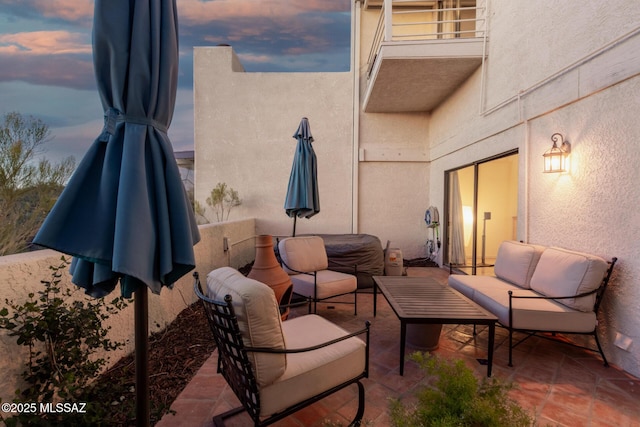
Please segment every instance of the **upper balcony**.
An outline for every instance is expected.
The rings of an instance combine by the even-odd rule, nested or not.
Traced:
[[[449,96],[481,65],[487,50],[484,7],[476,7],[476,0],[364,0],[364,10],[381,9],[367,63],[367,83],[363,101],[364,112],[430,112]]]

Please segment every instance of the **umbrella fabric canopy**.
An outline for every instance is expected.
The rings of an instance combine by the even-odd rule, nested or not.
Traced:
[[[87,294],[98,297],[111,293],[120,280],[122,296],[129,297],[136,291],[136,369],[139,383],[149,367],[143,363],[148,354],[147,287],[157,294],[195,267],[193,247],[200,239],[192,208],[182,183],[167,131],[172,118],[176,96],[178,69],[178,26],[175,0],[95,0],[93,42],[95,74],[105,116],[104,130],[89,149],[35,238],[33,243],[69,254],[74,257],[70,271],[74,283],[86,289]],[[138,423],[148,424],[148,384],[137,385]]]
[[[88,151],[35,238],[33,242],[74,256],[72,270],[74,283],[86,289],[88,294],[98,297],[111,293],[120,278],[122,296],[130,297],[139,285],[146,285],[157,295],[163,286],[169,286],[196,266],[192,247],[200,239],[191,206],[183,186],[167,132],[173,113],[177,86],[178,64],[177,17],[174,0],[96,0],[95,7],[93,40],[95,73],[105,115],[105,128]]]
[[[320,212],[320,208],[317,177],[317,159],[312,145],[313,139],[310,129],[308,120],[305,116],[301,121],[297,130],[293,136],[297,141],[296,151],[294,157],[287,192],[285,199],[284,208],[288,216],[294,218],[293,235],[295,237],[296,218],[310,218]]]

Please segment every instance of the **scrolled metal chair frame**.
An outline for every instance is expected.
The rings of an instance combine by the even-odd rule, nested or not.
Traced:
[[[203,291],[197,271],[194,275],[194,291],[202,303],[218,350],[218,371],[225,379],[240,401],[242,406],[217,415],[213,418],[214,426],[224,426],[224,419],[246,410],[256,426],[267,426],[296,412],[351,384],[356,384],[358,388],[358,410],[350,426],[357,426],[361,425],[365,403],[365,391],[360,379],[368,377],[369,357],[369,336],[370,322],[365,322],[365,327],[360,330],[321,344],[310,347],[294,349],[280,349],[245,346],[232,303],[231,295],[226,295],[223,301],[217,301],[207,297]],[[274,414],[267,418],[261,420],[260,413],[260,397],[259,388],[248,356],[248,352],[278,353],[285,354],[306,352],[319,349],[362,334],[366,336],[366,350],[365,369],[361,374],[339,385],[298,403],[281,412]]]

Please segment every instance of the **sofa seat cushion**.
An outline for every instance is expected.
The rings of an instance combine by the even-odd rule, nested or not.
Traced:
[[[544,246],[522,243],[515,241],[503,241],[499,247],[494,269],[495,275],[499,278],[524,288],[530,288],[530,281],[539,260],[545,248]]]
[[[255,347],[265,347],[281,349],[285,348],[285,344],[278,304],[272,289],[263,283],[246,277],[236,270],[230,267],[224,267],[211,271],[207,276],[207,296],[212,299],[223,302],[226,295],[231,295],[232,303],[243,339],[244,345]],[[247,353],[253,366],[253,371],[259,386],[264,386],[273,382],[285,372],[287,362],[285,354],[277,354],[255,353]]]
[[[468,298],[475,301],[476,293],[481,293],[493,289],[506,293],[510,290],[521,289],[517,286],[506,282],[494,276],[484,276],[456,274],[448,276],[448,285],[464,295]]]
[[[538,299],[513,299],[513,327],[517,329],[552,331],[562,330],[568,332],[588,333],[593,331],[596,325],[596,318],[595,313],[578,311],[552,300]],[[503,281],[493,276],[450,275],[448,281],[450,286],[497,316],[500,323],[505,326],[510,326],[509,317],[509,297],[508,292],[512,291],[514,295],[525,296],[541,296],[536,292],[529,289],[523,289],[515,285]]]
[[[281,240],[278,244],[279,253],[285,265],[283,267],[286,272],[291,274],[295,274],[294,269],[298,272],[311,272],[321,270],[326,270],[328,267],[328,258],[323,239],[318,236],[301,236],[299,237],[292,237]]]
[[[518,329],[546,331],[554,331],[561,330],[565,332],[588,333],[594,331],[597,323],[595,313],[575,310],[554,300],[538,298],[524,299],[513,299],[513,326],[509,321],[509,297],[508,292],[497,290],[485,290],[481,293],[476,293],[475,302],[497,316],[501,324]],[[513,290],[513,296],[540,296],[533,290]]]
[[[353,275],[327,270],[317,271],[317,282],[323,284],[317,288],[317,298],[322,299],[341,294],[352,292],[357,290],[357,278]],[[313,275],[305,274],[290,275],[293,286],[293,292],[306,297],[314,297],[314,279]]]
[[[341,384],[358,376],[364,372],[366,357],[366,345],[359,337],[353,337],[346,340],[309,352],[288,354],[286,370],[283,375],[270,385],[260,388],[261,416],[265,417],[273,414],[333,387]],[[291,319],[282,323],[287,349],[293,349],[307,347],[319,344],[349,334],[343,329],[318,315],[307,315]]]
[[[546,249],[541,256],[530,283],[532,289],[544,295],[552,297],[572,296],[595,290],[600,286],[608,268],[607,262],[601,258],[595,256],[554,247]],[[561,303],[569,307],[586,312],[593,311],[595,300],[595,293],[581,298],[557,300]]]

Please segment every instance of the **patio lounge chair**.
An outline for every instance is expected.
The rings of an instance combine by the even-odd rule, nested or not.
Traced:
[[[354,275],[328,270],[328,258],[323,238],[316,236],[286,237],[278,242],[278,249],[283,268],[291,277],[294,293],[309,298],[313,301],[313,312],[317,313],[317,303],[326,301],[342,295],[353,294],[354,298],[353,303],[347,302],[349,304],[354,304],[354,314],[357,314],[357,266],[354,266]],[[346,303],[333,300],[332,303]]]
[[[218,369],[243,405],[214,417],[214,426],[224,425],[224,419],[246,410],[256,426],[267,426],[351,384],[357,384],[359,393],[357,413],[351,425],[359,425],[364,412],[365,390],[360,380],[368,376],[369,323],[362,329],[352,334],[320,316],[309,314],[282,322],[273,290],[263,283],[247,278],[233,268],[223,267],[210,272],[207,277],[206,295],[202,288],[198,274],[195,273],[194,291],[202,302],[218,349]],[[361,334],[366,335],[366,342],[356,336]]]

